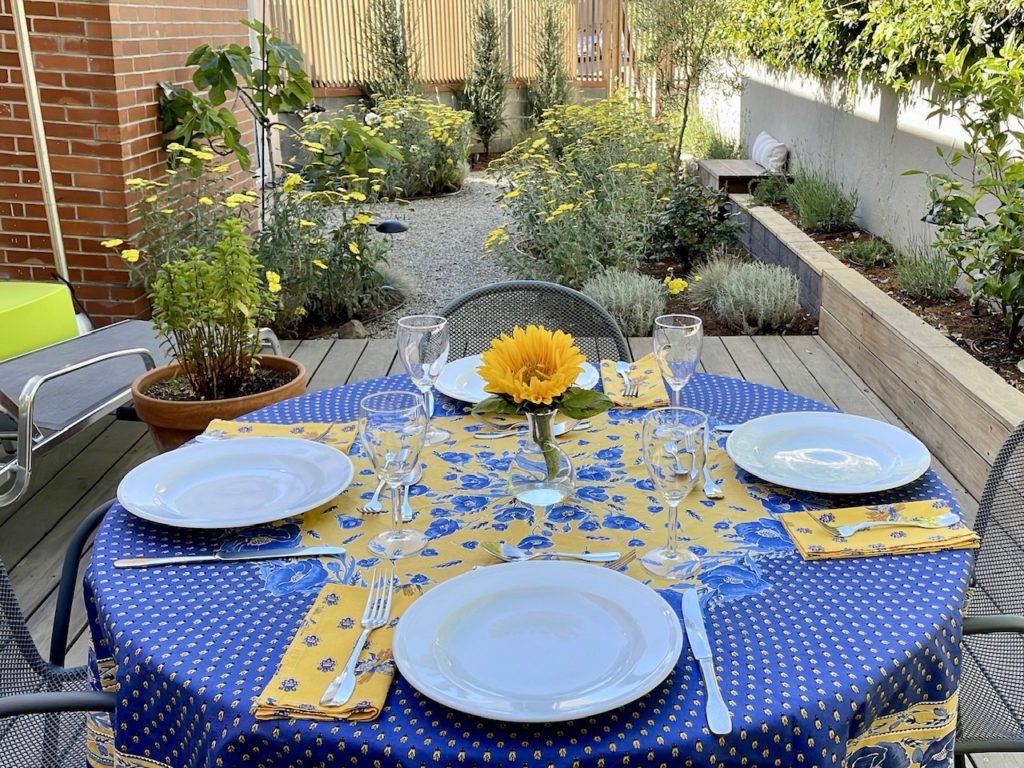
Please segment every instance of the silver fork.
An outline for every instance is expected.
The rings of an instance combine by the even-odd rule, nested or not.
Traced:
[[[327,427],[325,431],[318,436],[313,442],[320,443],[324,443],[327,439],[334,428],[337,426],[338,422],[334,421]]]
[[[623,361],[618,361],[615,366],[615,370],[623,378],[623,389],[622,396],[628,398],[637,398],[639,393],[638,388],[632,381],[629,376],[631,368],[630,363]]]
[[[372,573],[366,605],[361,620],[363,629],[355,646],[342,672],[331,681],[320,700],[320,705],[340,706],[345,704],[353,695],[356,685],[356,676],[355,669],[363,648],[371,632],[385,625],[389,619],[392,605],[393,583],[390,571],[381,573],[381,569],[375,568]]]
[[[366,504],[361,507],[361,511],[366,514],[380,514],[383,510],[383,506],[380,501],[380,496],[386,484],[382,478],[379,482],[371,498]]]
[[[620,571],[630,564],[637,556],[637,548],[631,548],[618,559],[610,563],[604,564],[604,567],[619,571]]]

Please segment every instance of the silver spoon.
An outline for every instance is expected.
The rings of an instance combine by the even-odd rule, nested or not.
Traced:
[[[574,553],[546,551],[530,551],[503,542],[490,541],[481,543],[481,547],[491,555],[506,562],[517,562],[535,559],[560,558],[574,559],[586,562],[601,563],[612,562],[620,558],[620,552]]]

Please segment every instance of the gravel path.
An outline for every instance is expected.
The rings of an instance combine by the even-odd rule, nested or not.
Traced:
[[[508,278],[508,273],[496,259],[485,252],[483,246],[489,233],[503,222],[503,215],[494,198],[498,193],[497,187],[480,173],[471,173],[461,192],[448,196],[418,200],[406,206],[384,205],[374,211],[376,219],[397,218],[409,225],[409,231],[394,236],[388,267],[403,276],[414,290],[407,302],[381,318],[365,323],[371,338],[393,338],[398,318],[406,315],[436,313],[451,299],[472,288]]]

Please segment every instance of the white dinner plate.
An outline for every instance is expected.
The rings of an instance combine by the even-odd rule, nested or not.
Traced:
[[[540,561],[501,565],[473,570],[433,587],[406,610],[398,625],[393,642],[396,664],[409,683],[424,695],[454,709],[481,717],[512,722],[555,722],[590,716],[622,706],[653,690],[673,669],[683,648],[683,630],[675,613],[658,593],[626,575],[598,566],[570,562]]]
[[[119,503],[138,517],[165,525],[188,528],[231,528],[270,522],[305,512],[331,499],[343,491],[353,479],[352,461],[334,447],[300,439],[277,437],[250,437],[192,444],[154,457],[130,471],[120,483],[117,494]]]
[[[843,494],[869,493],[899,487],[915,480],[927,470],[930,464],[930,453],[918,439],[898,427],[872,419],[840,413],[812,412],[794,412],[775,414],[754,419],[739,426],[729,435],[725,450],[739,467],[767,481],[793,489],[820,493]]]
[[[443,369],[435,385],[438,391],[456,400],[476,404],[492,395],[484,390],[485,383],[476,370],[481,364],[480,354],[449,362]],[[580,374],[574,384],[582,389],[594,389],[601,377],[596,367],[584,361]]]

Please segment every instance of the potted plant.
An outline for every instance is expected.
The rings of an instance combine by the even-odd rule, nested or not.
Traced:
[[[260,354],[259,327],[273,317],[282,280],[277,273],[264,269],[251,249],[252,240],[241,212],[256,199],[252,193],[234,192],[215,179],[224,172],[216,168],[212,180],[207,174],[183,183],[172,174],[169,183],[131,179],[128,184],[142,194],[137,210],[142,222],[138,248],[120,248],[125,244],[117,239],[104,241],[136,269],[148,291],[155,328],[175,362],[140,375],[131,386],[138,415],[147,423],[159,450],[170,450],[202,432],[213,418],[229,419],[305,392],[305,370],[301,364],[288,358]],[[213,154],[182,147],[179,162],[208,163]]]

